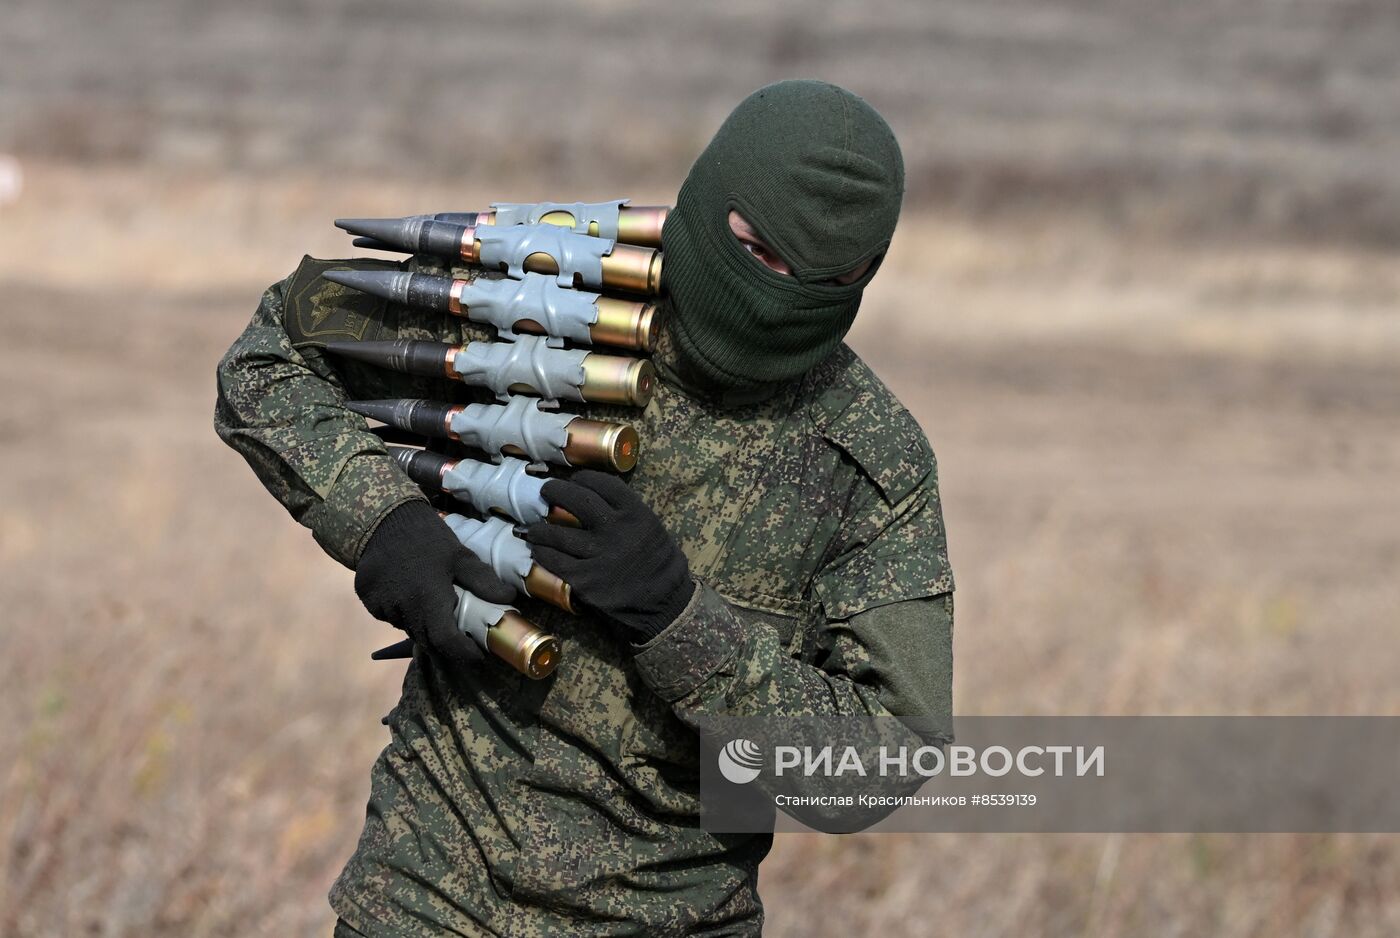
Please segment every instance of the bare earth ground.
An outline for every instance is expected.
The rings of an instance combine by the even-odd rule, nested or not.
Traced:
[[[369,764],[386,737],[377,720],[393,703],[400,666],[367,660],[388,634],[356,605],[349,573],[328,560],[211,433],[212,365],[245,322],[263,285],[292,268],[302,248],[333,255],[344,245],[324,221],[341,212],[473,203],[441,190],[289,177],[257,186],[192,173],[155,180],[136,172],[66,169],[33,172],[0,237],[7,338],[0,350],[3,613],[0,654],[0,934],[21,935],[325,935],[331,921],[322,896],[358,836]],[[1397,713],[1393,631],[1400,602],[1400,388],[1396,269],[1382,253],[1240,245],[1228,252],[1121,241],[1091,225],[980,227],[911,216],[851,339],[922,420],[937,449],[958,586],[957,703],[962,713]],[[1400,847],[1392,836],[922,836],[783,837],[761,876],[774,934],[1166,935],[1390,935],[1400,930]],[[86,216],[105,220],[95,251],[48,251]],[[196,227],[211,212],[231,221],[217,230]]]

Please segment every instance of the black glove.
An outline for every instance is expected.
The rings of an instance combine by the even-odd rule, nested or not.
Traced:
[[[501,581],[489,567],[459,543],[453,532],[427,503],[413,500],[396,508],[381,521],[366,546],[356,567],[355,590],[369,613],[405,631],[411,639],[453,667],[479,663],[485,654],[475,640],[457,628],[454,613],[457,603],[454,583],[488,602],[509,603],[514,597],[514,589]]]
[[[524,534],[538,563],[570,584],[573,594],[581,603],[626,628],[632,641],[641,644],[658,634],[674,621],[690,600],[694,587],[690,577],[687,559],[654,512],[620,478],[598,471],[580,470],[570,480],[550,479],[541,490],[546,500],[578,517],[581,527],[573,528],[541,522],[529,526]]]

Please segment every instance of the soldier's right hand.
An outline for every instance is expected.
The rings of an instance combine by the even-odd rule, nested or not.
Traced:
[[[484,600],[506,604],[514,598],[515,590],[500,580],[489,567],[459,543],[453,532],[425,501],[411,501],[396,508],[381,521],[363,551],[356,568],[355,590],[370,614],[405,631],[411,639],[445,663],[458,667],[480,662],[485,654],[476,641],[458,629],[454,614],[457,601],[453,583]]]

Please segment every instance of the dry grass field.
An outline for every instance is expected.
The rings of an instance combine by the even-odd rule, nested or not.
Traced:
[[[866,92],[892,118],[910,156],[911,207],[850,340],[918,416],[937,449],[958,594],[956,706],[964,714],[1400,713],[1395,673],[1400,604],[1400,212],[1399,15],[1385,2],[1071,3],[779,4],[760,13],[734,0],[648,25],[654,11],[625,2],[484,4],[467,28],[444,0],[415,15],[386,5],[302,3],[57,5],[21,0],[0,31],[0,148],[19,155],[25,187],[0,213],[0,813],[0,936],[327,936],[325,892],[358,836],[369,773],[403,666],[367,660],[390,635],[355,602],[350,574],[326,558],[212,434],[213,366],[269,284],[304,254],[345,254],[331,217],[467,208],[503,196],[669,198],[696,146],[744,91],[777,75],[816,73]],[[1400,935],[1400,843],[1394,836],[792,835],[781,838],[760,879],[773,935]],[[549,15],[601,49],[590,67],[512,77],[501,73]],[[476,117],[497,128],[513,113],[525,158],[455,150]],[[479,48],[478,67],[429,67]],[[557,70],[565,41],[544,45]]]

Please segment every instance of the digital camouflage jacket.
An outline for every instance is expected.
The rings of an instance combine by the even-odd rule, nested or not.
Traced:
[[[391,739],[374,766],[366,823],[358,848],[331,891],[331,904],[346,923],[365,935],[750,934],[762,928],[756,873],[772,835],[714,835],[699,828],[697,724],[709,715],[896,715],[950,726],[952,594],[934,456],[920,427],[867,366],[845,344],[806,375],[764,400],[720,407],[691,394],[669,366],[673,354],[665,330],[655,357],[662,379],[645,411],[605,405],[564,406],[596,418],[634,421],[643,442],[639,464],[627,478],[662,519],[687,555],[698,589],[679,619],[638,651],[606,625],[521,597],[522,613],[561,639],[563,657],[551,678],[532,682],[491,657],[470,673],[449,673],[421,650],[406,671],[401,700],[384,719]],[[343,400],[414,397],[463,402],[487,397],[456,382],[412,377],[329,357],[320,346],[334,339],[415,338],[454,342],[491,337],[484,326],[375,299],[319,278],[325,269],[413,269],[468,278],[474,273],[422,257],[406,261],[305,259],[294,275],[267,290],[250,324],[219,363],[216,430],[331,556],[352,568],[378,522],[399,503],[424,497]]]

